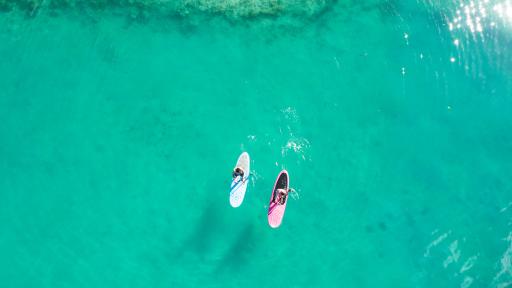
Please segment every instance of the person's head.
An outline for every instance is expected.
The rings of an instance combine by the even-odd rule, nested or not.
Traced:
[[[244,172],[243,169],[242,169],[238,167],[236,167],[233,172],[233,178],[235,178],[239,176],[242,177],[244,176]]]

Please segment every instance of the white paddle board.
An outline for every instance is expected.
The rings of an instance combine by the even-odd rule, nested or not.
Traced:
[[[248,152],[243,152],[239,157],[236,163],[235,170],[237,167],[243,169],[244,173],[243,178],[239,176],[235,177],[232,181],[230,188],[230,198],[229,196],[231,206],[235,208],[240,206],[243,202],[249,180],[250,170],[250,158]]]

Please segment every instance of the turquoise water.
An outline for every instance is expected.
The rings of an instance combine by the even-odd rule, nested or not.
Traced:
[[[204,0],[186,11],[154,0],[137,9],[123,2],[96,1],[100,7],[67,4],[27,6],[28,1],[0,3],[0,98],[0,278],[3,287],[470,287],[506,287],[512,284],[512,55],[512,1],[372,1],[303,1],[283,2],[277,11],[243,4],[207,7]],[[282,168],[288,169],[295,192],[289,200],[283,225],[275,231],[267,225],[266,211],[274,179]],[[232,209],[228,201],[231,170],[242,150],[251,153],[253,178],[241,208]],[[260,0],[263,8],[271,2]]]

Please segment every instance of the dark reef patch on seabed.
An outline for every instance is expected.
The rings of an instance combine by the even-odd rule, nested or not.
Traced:
[[[282,15],[310,16],[318,13],[337,0],[221,0],[217,1],[199,0],[97,0],[0,0],[0,10],[5,11],[19,10],[24,12],[30,16],[36,15],[39,10],[45,9],[57,13],[64,10],[74,9],[83,10],[89,9],[97,11],[116,10],[122,10],[122,13],[132,18],[143,18],[157,16],[175,16],[186,17],[193,16],[197,14],[205,14],[221,16],[225,17],[231,20],[246,19],[257,17],[274,17]]]
[[[145,22],[157,19],[181,20],[188,23],[197,24],[211,18],[222,18],[233,24],[239,24],[263,21],[286,26],[301,25],[322,17],[339,4],[343,11],[353,11],[357,9],[365,10],[388,5],[393,0],[368,0],[364,1],[348,0],[219,0],[215,1],[205,0],[0,0],[0,11],[8,12],[13,11],[21,12],[28,17],[34,17],[43,12],[54,16],[64,14],[71,11],[93,19],[104,13],[125,17],[131,22]],[[275,21],[283,18],[284,21]]]

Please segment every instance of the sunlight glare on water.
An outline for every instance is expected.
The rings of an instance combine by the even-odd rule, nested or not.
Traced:
[[[482,33],[488,29],[499,28],[503,26],[510,29],[509,25],[512,25],[512,0],[500,0],[496,1],[486,0],[481,1],[473,1],[460,3],[458,8],[455,10],[455,14],[448,24],[450,30],[463,29],[467,29],[472,33]]]

